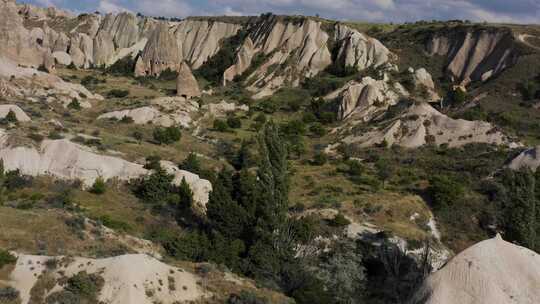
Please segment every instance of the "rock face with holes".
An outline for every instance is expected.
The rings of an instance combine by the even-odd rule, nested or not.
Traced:
[[[416,148],[427,144],[442,145],[444,144],[450,147],[458,147],[470,143],[486,143],[500,145],[510,145],[511,141],[495,127],[489,123],[480,121],[468,121],[460,119],[453,119],[439,112],[428,104],[424,102],[413,104],[396,117],[381,122],[374,130],[368,131],[358,135],[350,135],[344,138],[341,142],[357,145],[361,147],[366,147],[378,145],[384,143],[389,146],[394,145],[409,148]]]
[[[540,296],[540,255],[530,250],[504,241],[501,237],[497,237],[479,243],[462,252],[452,259],[441,269],[430,276],[417,293],[412,303],[441,304],[529,304],[538,303]]]
[[[426,48],[429,54],[443,56],[447,58],[447,72],[454,81],[465,85],[473,81],[485,81],[496,75],[500,74],[504,69],[514,64],[517,59],[515,48],[515,38],[510,30],[490,29],[482,29],[472,30],[455,28],[457,29],[440,34],[435,34],[428,41]]]
[[[189,99],[195,97],[201,97],[201,92],[198,83],[196,79],[193,75],[190,68],[184,60],[180,66],[178,71],[177,84],[176,83],[177,91],[177,95]]]

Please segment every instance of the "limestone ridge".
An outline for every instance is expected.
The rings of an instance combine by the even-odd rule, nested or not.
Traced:
[[[456,29],[441,33],[433,34],[428,40],[426,47],[427,52],[431,55],[445,56],[447,59],[447,71],[452,80],[466,85],[472,81],[485,81],[494,76],[499,74],[506,68],[514,64],[517,57],[515,46],[515,38],[509,30],[491,29],[478,29],[474,30],[462,29]]]

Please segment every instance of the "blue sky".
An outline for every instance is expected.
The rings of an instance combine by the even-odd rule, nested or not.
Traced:
[[[394,22],[425,20],[469,19],[477,21],[524,23],[540,23],[540,0],[77,0],[23,0],[23,2],[37,4],[43,6],[55,6],[69,9],[75,12],[95,11],[112,12],[127,10],[154,16],[183,17],[195,15],[256,15],[266,12],[273,12],[279,14],[292,14],[313,15],[318,14],[323,17],[335,19]]]

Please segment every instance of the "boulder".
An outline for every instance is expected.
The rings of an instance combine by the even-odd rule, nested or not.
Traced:
[[[201,92],[198,83],[196,79],[193,75],[190,68],[186,62],[182,62],[178,71],[177,83],[176,88],[177,86],[177,95],[189,99],[195,97],[201,97]]]
[[[68,53],[61,51],[56,51],[58,52],[53,52],[52,55],[55,60],[56,63],[66,66],[70,65],[72,63],[72,59],[70,55]]]
[[[439,102],[441,99],[440,95],[436,91],[435,84],[430,73],[424,68],[421,68],[417,70],[412,72],[413,80],[416,88],[420,90],[425,90],[425,95],[427,96],[422,96],[429,102]]]
[[[207,180],[201,178],[197,175],[187,171],[178,169],[177,165],[171,162],[167,161],[161,161],[160,163],[163,168],[170,174],[174,176],[173,184],[180,185],[184,179],[190,187],[193,193],[193,197],[194,201],[198,203],[197,209],[198,207],[204,214],[206,211],[206,204],[209,199],[210,192],[212,192],[212,187],[211,183]]]
[[[108,119],[113,118],[119,120],[125,117],[129,117],[132,118],[135,124],[145,124],[152,123],[153,125],[167,127],[178,125],[186,128],[190,127],[192,120],[188,113],[184,113],[181,111],[164,113],[153,107],[149,106],[142,107],[133,109],[109,112],[99,116],[98,119]]]
[[[499,235],[494,238],[479,243],[467,249],[452,259],[442,268],[427,278],[411,303],[434,304],[507,304],[511,303],[528,304],[538,303],[540,296],[540,255],[530,250],[511,243],[505,242]]]
[[[521,153],[515,158],[511,161],[509,165],[508,165],[510,169],[517,170],[524,168],[529,168],[535,172],[540,165],[540,146],[536,146],[536,147],[526,150]]]
[[[240,111],[245,111],[245,112],[249,111],[249,107],[246,105],[241,105],[239,106],[233,103],[229,103],[224,100],[220,101],[222,102],[207,104],[202,106],[202,110],[206,112],[205,115],[206,115],[214,117],[223,117],[230,113]]]

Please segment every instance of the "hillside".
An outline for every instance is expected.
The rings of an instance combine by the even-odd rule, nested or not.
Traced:
[[[503,246],[509,261],[520,251],[498,239],[484,241],[500,233],[509,242],[540,252],[540,202],[537,152],[540,111],[540,27],[535,25],[481,24],[462,21],[379,24],[334,21],[316,17],[280,16],[156,18],[128,13],[74,15],[57,8],[46,9],[9,0],[0,0],[0,303],[303,303],[397,303],[431,294],[430,303],[447,303],[447,288],[461,288],[452,276],[463,273],[461,261],[472,252],[480,267],[465,274],[480,281],[501,274],[487,271],[498,250],[481,248]],[[532,285],[538,269],[525,276],[511,263],[512,276],[493,283],[496,289],[515,279]],[[476,303],[492,303],[483,290]]]

